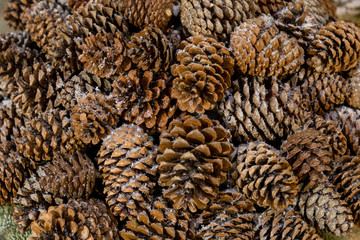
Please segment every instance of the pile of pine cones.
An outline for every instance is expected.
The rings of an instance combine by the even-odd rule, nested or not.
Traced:
[[[235,239],[240,240],[261,239],[321,239],[318,232],[328,232],[338,235],[344,234],[360,223],[360,109],[360,77],[360,30],[354,24],[336,20],[334,4],[328,0],[66,0],[10,0],[4,13],[9,25],[19,31],[0,35],[0,205],[15,204],[13,216],[23,233],[31,228],[31,239],[102,239],[155,239]]]

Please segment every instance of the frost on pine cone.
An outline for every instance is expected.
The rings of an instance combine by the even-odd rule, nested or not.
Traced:
[[[231,78],[233,71],[234,61],[229,52],[223,43],[218,42],[214,39],[198,35],[193,37],[190,37],[180,43],[176,56],[177,63],[172,66],[171,71],[175,78],[173,81],[173,88],[171,96],[177,100],[180,110],[192,113],[203,113],[214,108],[216,103],[222,100],[226,90],[231,84]]]
[[[121,220],[131,216],[135,217],[150,204],[154,186],[155,186],[154,177],[156,174],[155,160],[153,154],[153,143],[145,132],[137,125],[124,125],[112,131],[108,137],[104,139],[100,150],[98,154],[98,158],[99,170],[102,176],[105,187],[106,201],[114,215],[119,216]]]
[[[33,0],[9,0],[6,6],[4,13],[4,20],[6,20],[7,21],[9,26],[15,29],[21,30],[25,30],[26,21],[22,18],[22,14],[26,9],[30,8],[33,2]]]
[[[160,174],[159,181],[159,185],[165,188],[163,196],[171,200],[175,209],[188,209],[192,212],[205,209],[211,200],[215,199],[217,194],[219,185],[227,179],[226,172],[232,167],[228,156],[235,150],[230,141],[230,134],[216,121],[211,120],[205,115],[194,117],[188,115],[180,120],[175,120],[170,123],[168,129],[161,134],[157,157],[156,160],[159,164],[158,170]]]

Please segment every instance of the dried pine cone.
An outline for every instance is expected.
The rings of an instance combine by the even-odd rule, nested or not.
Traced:
[[[291,0],[257,0],[258,1],[257,5],[258,4],[261,13],[269,14],[273,14],[279,11],[285,6],[287,5],[289,1],[291,2]]]
[[[253,18],[258,10],[258,6],[256,5],[256,1],[248,0],[232,0],[228,1],[204,0],[181,0],[181,5],[180,9],[181,13],[181,22],[187,32],[194,36],[197,35],[201,35],[215,38],[220,41],[224,41],[229,39],[231,33],[234,29],[237,26],[246,19]]]
[[[32,0],[9,0],[6,6],[4,13],[4,20],[8,21],[8,25],[13,28],[19,30],[24,30],[25,28],[26,22],[22,14],[24,11],[30,8],[34,1]]]
[[[251,142],[246,145],[240,145],[238,148],[236,161],[233,165],[235,171],[232,173],[232,177],[236,184],[236,188],[261,207],[270,207],[274,209],[283,209],[294,202],[294,199],[298,192],[298,188],[297,186],[298,180],[295,176],[289,163],[284,158],[280,157],[278,152],[267,144],[260,142]]]
[[[196,235],[197,239],[231,239],[246,240],[255,238],[256,233],[255,228],[255,221],[258,216],[255,212],[255,209],[253,205],[244,195],[233,190],[229,190],[224,192],[220,192],[215,202],[206,208],[198,217],[196,221],[197,228],[196,231]]]
[[[144,71],[148,71],[146,70],[157,72],[160,70],[165,71],[169,68],[170,63],[172,60],[172,46],[170,42],[161,30],[162,29],[156,28],[146,27],[138,33],[131,36],[131,40],[127,44],[127,55],[138,69],[142,69]]]
[[[303,220],[301,215],[290,207],[285,210],[275,210],[269,209],[264,212],[260,215],[258,224],[257,228],[259,233],[260,240],[284,239],[289,240],[303,239],[312,240],[321,240],[322,238],[316,234],[316,230],[310,226]]]
[[[155,161],[153,154],[153,143],[145,132],[138,126],[126,124],[112,131],[108,137],[104,139],[100,150],[98,156],[99,171],[101,172],[105,187],[106,201],[115,216],[119,216],[121,221],[127,217],[132,216],[136,217],[139,212],[145,209],[150,202],[153,189],[156,183],[153,179],[156,174]]]
[[[88,200],[73,200],[68,203],[57,206],[52,206],[45,212],[41,213],[38,219],[31,226],[31,235],[30,240],[36,240],[57,239],[61,240],[74,239],[89,239],[100,240],[107,239],[118,240],[120,239],[117,228],[117,221],[102,201],[94,199],[90,199]]]
[[[316,2],[320,2],[319,3],[325,11],[329,14],[331,18],[335,18],[337,17],[336,14],[336,6],[334,0],[316,0]],[[307,2],[311,2],[311,0],[307,0]]]
[[[231,167],[229,156],[235,149],[229,141],[231,135],[216,121],[212,121],[205,115],[194,117],[188,115],[180,120],[175,120],[170,123],[168,129],[161,134],[157,158],[159,165],[158,170],[160,174],[159,181],[159,185],[165,187],[163,194],[165,198],[169,198],[173,203],[175,209],[188,209],[192,212],[205,209],[211,200],[216,198],[219,185],[226,180],[226,173]]]
[[[300,210],[301,213],[308,222],[318,230],[322,230],[328,232],[330,232],[338,236],[347,232],[350,231],[353,226],[353,218],[350,211],[347,207],[346,202],[342,200],[340,195],[335,189],[334,185],[327,182],[321,183],[306,191],[302,191],[298,197],[296,205]]]
[[[243,74],[246,74],[254,76],[278,76],[285,75],[297,72],[304,63],[304,51],[295,38],[291,37],[285,33],[279,31],[274,22],[274,19],[269,15],[265,15],[255,19],[248,20],[237,27],[231,35],[230,44],[234,54],[237,66]]]
[[[352,23],[347,23],[343,21],[338,21],[329,23],[318,31],[314,41],[312,42],[307,50],[307,54],[309,57],[307,61],[308,66],[319,72],[337,72],[346,71],[356,66],[360,59],[360,30]]]
[[[223,43],[219,43],[214,39],[198,35],[194,37],[190,37],[181,43],[176,55],[176,59],[178,63],[173,65],[171,69],[172,74],[176,77],[173,81],[173,90],[171,96],[177,100],[180,110],[184,111],[202,113],[215,107],[215,104],[223,99],[224,93],[231,84],[231,78],[233,71],[234,61],[229,52],[225,47]]]
[[[348,82],[349,86],[349,90],[348,95],[346,100],[349,106],[359,109],[360,109],[360,65],[359,63],[356,67],[349,72]]]

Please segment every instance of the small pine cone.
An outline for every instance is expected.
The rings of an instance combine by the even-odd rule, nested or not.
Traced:
[[[347,80],[349,85],[349,89],[346,101],[348,105],[355,108],[360,109],[360,65],[359,63],[356,67],[349,72],[349,76]]]
[[[159,72],[159,70],[166,71],[169,67],[171,61],[172,63],[172,46],[170,42],[161,30],[162,29],[157,28],[145,27],[144,29],[137,33],[131,36],[131,40],[127,44],[127,55],[131,60],[133,64],[137,66],[138,69],[145,71],[149,70],[150,71]]]
[[[168,206],[163,198],[157,197],[153,202],[149,208],[138,213],[136,217],[128,220],[123,228],[119,233],[122,239],[127,240],[135,240],[133,239],[144,240],[150,239],[159,240],[167,240],[174,239],[181,240],[194,239],[194,229],[192,221],[192,217],[189,213],[177,211],[170,206]]]
[[[297,186],[298,180],[295,176],[289,163],[284,158],[279,156],[279,154],[275,149],[264,143],[260,142],[251,142],[246,145],[240,145],[238,148],[236,161],[233,165],[234,171],[232,174],[232,178],[236,185],[236,189],[242,192],[251,200],[261,207],[270,207],[274,209],[285,209],[288,205],[292,204],[299,190]]]
[[[134,124],[143,126],[148,129],[158,131],[160,132],[166,128],[168,122],[174,114],[176,109],[176,103],[170,97],[170,92],[171,88],[169,86],[168,77],[163,71],[157,74],[151,71],[132,70],[125,75],[119,76],[113,83],[113,91],[110,96],[116,103],[117,113],[125,120]]]
[[[337,21],[329,23],[318,31],[314,41],[310,45],[307,51],[308,58],[307,63],[308,66],[319,72],[338,72],[350,70],[356,66],[360,59],[360,30],[352,23],[347,23],[343,21]]]
[[[140,211],[146,208],[146,205],[150,203],[153,189],[156,183],[153,179],[156,174],[155,161],[153,154],[153,143],[145,132],[138,126],[125,124],[114,130],[104,140],[98,155],[99,170],[102,176],[105,187],[106,201],[114,215],[120,217],[120,220],[124,220],[127,217],[131,216],[136,217]]]
[[[346,202],[342,200],[340,195],[335,189],[334,185],[327,182],[321,183],[306,191],[302,191],[299,195],[296,205],[307,222],[308,222],[318,230],[323,231],[330,232],[338,236],[347,232],[350,231],[353,226],[353,218],[350,209],[348,209]]]
[[[126,50],[125,41],[121,35],[118,31],[114,36],[112,33],[98,33],[85,38],[84,43],[80,47],[83,51],[78,60],[84,64],[84,69],[89,73],[95,74],[99,77],[104,78],[109,78],[117,73],[120,74],[130,69],[131,65],[130,59],[126,58]]]
[[[9,0],[5,8],[4,15],[4,20],[6,20],[7,21],[9,26],[17,30],[24,30],[27,23],[22,15],[24,11],[30,9],[30,8],[34,1],[32,0]]]
[[[196,239],[207,239],[211,240],[220,239],[230,239],[245,240],[254,239],[256,235],[255,224],[258,214],[255,213],[255,209],[253,205],[244,195],[233,190],[229,190],[224,192],[220,192],[215,202],[206,208],[198,217],[196,221],[197,228],[196,231]]]
[[[120,239],[117,227],[117,221],[102,201],[95,199],[91,199],[87,200],[73,200],[66,204],[62,204],[58,206],[52,206],[46,211],[41,213],[36,221],[31,226],[31,232],[32,236],[28,240],[38,240],[57,239],[61,240],[74,239],[91,239],[98,240],[105,239],[118,240]]]
[[[286,83],[280,83],[275,79],[265,79],[258,77],[247,78],[243,77],[238,80],[232,80],[232,88],[226,92],[225,98],[220,104],[220,114],[222,115],[223,121],[232,132],[233,137],[237,139],[242,143],[245,142],[258,140],[267,142],[280,140],[284,138],[291,132],[295,131],[300,128],[301,122],[299,116],[301,112],[300,106],[301,100],[298,89],[291,89],[290,85]],[[269,84],[264,83],[269,80]]]
[[[15,208],[14,217],[20,226],[22,231],[26,231],[32,222],[38,220],[41,213],[47,210],[49,206],[61,204],[71,199],[78,199],[80,198],[87,199],[91,194],[95,184],[95,168],[91,160],[84,153],[76,152],[77,153],[60,155],[56,156],[53,160],[45,165],[38,168],[36,172],[32,174],[30,178],[26,179],[22,187],[18,192],[18,197],[13,201],[20,205]]]
[[[269,209],[264,212],[259,216],[257,230],[258,228],[259,238],[261,240],[271,240],[275,239],[282,240],[296,240],[300,239],[307,240],[322,240],[322,238],[316,234],[316,230],[312,227],[307,224],[302,218],[299,212],[294,211],[294,209],[290,207],[285,210],[277,210]]]
[[[168,129],[161,134],[157,158],[159,165],[158,170],[160,174],[159,181],[159,185],[166,188],[162,196],[171,200],[175,209],[188,209],[192,212],[205,209],[211,200],[215,199],[217,194],[219,185],[227,179],[226,172],[232,167],[228,157],[234,150],[233,146],[230,142],[230,133],[216,121],[211,120],[205,115],[194,117],[188,115],[180,120],[175,120],[170,123]]]
[[[256,0],[259,2],[257,3],[260,9],[260,13],[269,14],[273,14],[278,12],[279,11],[290,2],[292,1],[290,0]]]
[[[100,93],[96,94],[90,93],[78,101],[78,103],[72,111],[71,127],[73,128],[75,138],[81,141],[85,144],[91,144],[95,145],[109,134],[112,128],[115,127],[119,120],[117,114],[116,116],[115,104],[113,100]]]
[[[255,19],[248,20],[237,27],[231,35],[230,44],[236,61],[236,65],[242,73],[254,76],[278,76],[290,74],[297,72],[304,63],[304,51],[295,38],[290,36],[283,32],[280,32],[276,26],[273,18],[269,15],[265,15]]]
[[[229,50],[221,43],[212,38],[204,37],[199,35],[194,37],[190,37],[181,42],[176,55],[176,59],[178,63],[173,65],[171,69],[172,75],[176,77],[173,81],[173,86],[172,97],[177,99],[178,105],[181,111],[187,111],[191,113],[203,113],[207,110],[211,110],[215,107],[216,103],[222,100],[226,90],[231,84],[231,78],[233,71],[234,61],[230,54]]]
[[[312,187],[319,183],[327,180],[327,175],[331,170],[330,164],[333,159],[333,154],[328,137],[319,131],[311,128],[308,129],[290,136],[287,139],[281,146],[281,154],[291,165],[296,176],[299,178],[300,182],[305,183],[306,187]]]
[[[121,0],[117,2],[119,8],[126,19],[131,24],[138,28],[142,29],[147,26],[156,27],[165,30],[170,20],[173,15],[173,4],[174,0],[150,0],[146,1],[140,0]]]

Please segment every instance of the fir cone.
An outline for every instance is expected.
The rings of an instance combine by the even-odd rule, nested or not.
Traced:
[[[87,200],[73,200],[66,204],[62,204],[58,206],[52,206],[46,211],[40,214],[37,220],[31,226],[31,235],[30,240],[36,240],[57,239],[61,240],[72,239],[89,239],[100,240],[107,239],[120,240],[117,228],[117,220],[112,215],[106,207],[104,203],[99,200],[93,199]]]
[[[295,176],[289,163],[284,158],[280,157],[278,152],[267,144],[260,142],[251,142],[248,144],[239,146],[238,148],[236,161],[233,165],[235,170],[232,174],[232,177],[236,184],[236,188],[243,193],[251,200],[261,207],[270,207],[274,209],[284,209],[293,203],[299,189],[297,187],[298,180]]]
[[[154,130],[159,132],[165,129],[168,122],[174,114],[176,109],[176,103],[170,99],[170,93],[171,89],[169,86],[168,77],[163,71],[157,74],[151,71],[131,70],[125,75],[119,76],[113,83],[113,91],[110,96],[116,103],[117,114],[127,121],[137,125],[141,125],[148,129]]]
[[[226,173],[231,167],[229,156],[235,149],[229,141],[231,135],[216,121],[212,121],[205,115],[194,117],[188,115],[180,120],[175,120],[170,123],[168,129],[161,134],[157,158],[159,165],[158,170],[160,174],[159,181],[159,185],[166,188],[162,196],[171,200],[175,209],[188,209],[192,212],[205,209],[211,200],[215,199],[217,194],[219,185],[226,180]]]
[[[146,209],[146,206],[150,203],[153,189],[156,182],[152,180],[156,174],[155,161],[153,154],[153,143],[145,132],[137,125],[128,125],[126,124],[112,131],[108,137],[104,139],[100,150],[98,156],[99,171],[101,172],[105,187],[106,201],[114,215],[120,217],[120,220],[124,220],[127,217],[131,216],[136,217],[142,209]]]
[[[157,72],[160,70],[165,71],[169,68],[170,63],[173,59],[172,58],[172,46],[170,42],[161,30],[162,29],[156,28],[146,27],[138,33],[131,36],[131,40],[127,44],[127,55],[138,69],[142,69],[144,71],[148,71],[146,70]]]
[[[307,50],[308,57],[307,64],[308,66],[319,72],[338,72],[350,70],[356,66],[360,59],[360,30],[352,23],[347,23],[343,21],[338,21],[329,23],[318,31],[315,39]]]
[[[26,10],[30,8],[33,3],[33,0],[9,0],[5,8],[4,15],[4,20],[8,21],[8,25],[13,28],[19,30],[24,30],[25,28],[26,22],[22,15],[22,13]]]
[[[264,212],[259,216],[259,220],[257,228],[258,230],[260,240],[282,239],[291,240],[301,239],[314,240],[321,240],[322,238],[316,234],[316,230],[312,227],[307,224],[302,218],[299,212],[294,211],[294,208],[289,207],[285,210],[277,210],[269,209]]]
[[[255,19],[248,20],[237,27],[231,35],[230,44],[234,54],[237,66],[243,74],[248,74],[254,76],[278,76],[290,74],[297,72],[304,63],[304,50],[298,43],[296,39],[279,30],[276,26],[273,18],[269,15],[265,15]]]
[[[131,66],[131,62],[126,56],[126,50],[125,41],[121,35],[118,31],[114,36],[112,33],[98,33],[95,35],[90,35],[89,37],[85,38],[84,42],[80,47],[83,51],[78,60],[84,64],[84,69],[89,73],[95,74],[99,77],[104,78],[109,78],[117,73],[121,74],[129,70]]]
[[[220,192],[216,200],[212,205],[207,207],[198,217],[196,221],[197,228],[196,231],[196,239],[231,239],[246,240],[255,238],[256,231],[255,230],[255,221],[258,216],[255,212],[255,209],[252,203],[242,194],[231,190]]]
[[[231,77],[233,73],[234,60],[232,58],[229,51],[225,48],[224,44],[218,42],[214,39],[205,37],[199,35],[194,37],[190,37],[181,43],[177,52],[176,59],[178,63],[172,66],[171,71],[174,77],[173,86],[172,97],[177,100],[180,110],[184,111],[202,113],[215,107],[215,104],[223,99],[224,93],[231,84]]]
[[[118,116],[116,115],[116,111],[114,107],[115,103],[113,102],[114,101],[101,93],[95,94],[90,93],[78,101],[78,104],[72,111],[71,127],[73,128],[75,138],[84,143],[85,144],[91,144],[95,145],[109,134],[112,128],[115,127],[118,121]]]
[[[258,10],[258,6],[256,5],[256,1],[246,0],[217,1],[213,0],[208,1],[200,0],[181,0],[181,5],[180,9],[181,13],[181,22],[187,32],[191,35],[201,35],[215,38],[221,41],[229,40],[231,32],[235,29],[234,28],[246,19],[253,18]]]
[[[298,197],[296,205],[300,210],[301,213],[308,222],[318,230],[322,231],[330,232],[338,236],[347,232],[353,227],[353,218],[350,211],[347,207],[346,202],[342,200],[340,195],[335,189],[334,185],[327,182],[321,183],[306,191],[302,191]]]

